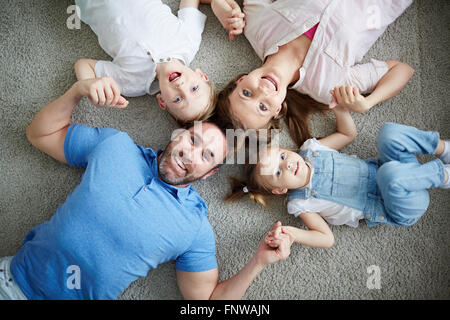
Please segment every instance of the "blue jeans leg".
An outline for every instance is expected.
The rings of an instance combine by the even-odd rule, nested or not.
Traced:
[[[382,164],[383,163],[394,160],[405,163],[408,162],[413,162],[418,163],[417,159],[414,153],[423,154],[434,154],[437,148],[439,141],[439,133],[435,131],[426,131],[420,130],[414,127],[387,122],[382,127],[378,135],[377,140],[379,156]]]
[[[421,165],[417,162],[404,163],[397,161],[390,161],[385,163],[378,169],[377,176],[377,183],[381,193],[387,213],[397,225],[411,225],[417,222],[427,209],[429,204],[429,195],[427,189],[438,187],[443,183],[445,176],[444,166],[441,160],[437,159]]]

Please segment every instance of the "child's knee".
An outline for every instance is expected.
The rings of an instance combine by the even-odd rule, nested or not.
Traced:
[[[404,134],[404,125],[402,125],[390,122],[385,122],[381,128],[377,137],[377,143],[379,151],[384,150],[391,149],[401,141]]]

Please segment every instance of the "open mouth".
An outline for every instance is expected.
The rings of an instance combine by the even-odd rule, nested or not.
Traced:
[[[171,82],[175,81],[181,77],[181,73],[177,72],[172,72],[170,73],[168,78],[169,82]]]
[[[297,162],[297,166],[295,171],[294,174],[295,175],[297,175],[299,168],[299,162]]]
[[[183,162],[177,157],[174,158],[174,159],[176,163],[182,170],[186,171],[186,168]]]
[[[261,78],[266,81],[272,85],[275,91],[277,91],[278,90],[277,83],[272,77],[268,76],[265,76]]]

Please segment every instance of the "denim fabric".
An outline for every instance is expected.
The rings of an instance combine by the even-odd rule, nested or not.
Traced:
[[[421,165],[413,153],[434,154],[439,140],[439,133],[430,131],[422,131],[412,127],[391,123],[385,123],[378,136],[379,159],[364,160],[344,154],[328,151],[313,151],[309,150],[301,151],[300,155],[313,164],[314,168],[311,186],[298,189],[289,192],[288,201],[294,198],[305,199],[311,197],[327,200],[342,204],[362,211],[368,225],[372,226],[381,223],[393,225],[413,225],[423,214],[429,205],[429,197],[427,189],[440,186],[445,176],[443,163],[437,159]]]

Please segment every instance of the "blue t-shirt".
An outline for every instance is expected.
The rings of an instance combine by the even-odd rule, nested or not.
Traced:
[[[126,133],[112,129],[92,128],[81,125],[71,125],[67,131],[64,148],[66,160],[71,165],[86,168],[80,184],[71,192],[50,221],[40,224],[28,233],[20,250],[11,261],[11,273],[28,299],[114,299],[126,289],[132,281],[147,275],[148,271],[169,260],[176,260],[176,268],[181,271],[196,272],[217,268],[214,234],[208,220],[206,204],[193,187],[179,188],[167,184],[158,178],[157,155],[153,150],[136,145]]]

